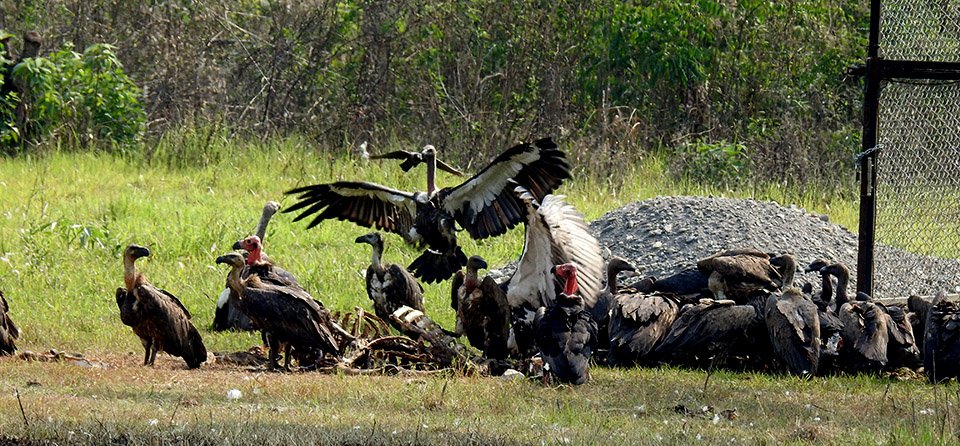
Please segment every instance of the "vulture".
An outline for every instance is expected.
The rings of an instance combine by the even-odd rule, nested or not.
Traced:
[[[15,341],[20,337],[20,331],[9,316],[9,304],[0,290],[0,356],[13,354],[16,350]]]
[[[302,288],[295,277],[287,271],[277,266],[270,260],[266,256],[262,251],[262,244],[261,240],[256,234],[245,238],[235,243],[234,249],[242,249],[247,251],[246,265],[241,275],[242,279],[246,276],[253,275],[259,276],[261,280],[280,285],[286,285]]]
[[[548,307],[540,309],[535,324],[536,342],[545,363],[544,376],[561,382],[578,385],[587,382],[589,375],[589,364],[597,337],[597,325],[585,308],[583,300],[578,293],[577,274],[577,267],[573,262],[555,266],[554,273],[565,282],[563,292],[558,295],[554,304]]]
[[[144,365],[153,365],[158,351],[163,351],[171,355],[183,358],[189,369],[198,368],[206,360],[207,354],[199,332],[190,321],[191,315],[178,298],[166,291],[155,287],[147,281],[145,277],[136,271],[135,262],[138,258],[149,256],[150,252],[147,248],[136,245],[130,245],[124,250],[123,258],[125,287],[116,289],[116,300],[120,313],[121,322],[130,327],[140,339],[145,351],[144,358]]]
[[[533,321],[537,309],[553,305],[565,286],[551,271],[555,265],[573,262],[577,265],[578,294],[588,310],[595,306],[601,290],[601,281],[604,262],[601,253],[599,242],[591,233],[582,215],[560,195],[548,195],[540,202],[529,191],[517,187],[516,192],[525,205],[525,229],[523,250],[515,272],[507,284],[507,297],[511,310],[511,349],[520,357],[527,357],[535,351]]]
[[[228,276],[228,285],[239,294],[239,308],[266,334],[269,341],[269,360],[271,369],[278,369],[279,351],[281,344],[287,346],[284,368],[289,369],[290,358],[289,349],[294,347],[302,356],[315,351],[320,358],[325,354],[340,356],[340,339],[353,340],[351,336],[331,320],[330,313],[300,287],[268,282],[253,274],[246,278],[240,278],[245,262],[241,254],[234,252],[218,257],[215,262],[232,267]]]
[[[701,299],[698,303],[686,305],[661,342],[653,351],[654,357],[669,362],[711,367],[715,365],[733,365],[728,358],[750,358],[765,347],[764,342],[767,338],[763,315],[764,299],[754,298],[746,304],[738,304],[731,300]]]
[[[940,292],[929,308],[925,323],[923,363],[925,372],[930,382],[936,383],[953,378],[960,378],[960,304],[954,301],[947,300],[944,294]]]
[[[636,268],[627,260],[618,256],[613,256],[607,261],[606,270],[606,285],[599,293],[596,302],[590,310],[591,315],[598,324],[599,335],[599,339],[598,343],[600,347],[605,349],[609,344],[609,339],[607,336],[611,308],[618,290],[618,285],[617,280],[619,273],[624,272],[628,274],[636,274]]]
[[[827,370],[832,368],[842,345],[842,338],[843,324],[835,312],[830,310],[829,304],[833,297],[833,288],[832,275],[826,270],[822,269],[831,263],[823,259],[817,259],[805,268],[804,272],[819,272],[821,276],[821,291],[819,297],[810,296],[812,301],[817,307],[820,326],[821,350],[821,357],[819,365],[819,370]]]
[[[229,286],[225,286],[217,301],[213,324],[213,331],[222,331],[231,329],[238,330],[254,330],[256,328],[249,319],[237,307],[237,294],[231,290]],[[274,214],[278,211],[280,207],[279,203],[272,201],[268,201],[264,206],[260,219],[256,226],[254,233],[261,240],[265,239],[267,225]],[[250,273],[244,272],[243,277],[246,277]],[[238,246],[233,249],[239,249]]]
[[[367,295],[373,303],[374,312],[381,319],[392,322],[390,315],[404,305],[424,312],[423,295],[423,290],[412,275],[403,267],[394,263],[386,264],[382,263],[382,258],[384,243],[382,236],[379,232],[372,232],[356,238],[355,243],[365,243],[372,246],[372,260],[366,271],[365,279]]]
[[[784,272],[782,286],[786,288],[781,294],[771,293],[765,302],[764,315],[770,342],[774,352],[787,367],[791,374],[802,376],[816,375],[821,354],[821,341],[820,324],[817,306],[798,289],[792,287],[797,261],[792,255],[785,254],[772,260],[781,265]]]
[[[427,192],[407,192],[368,182],[343,181],[299,187],[289,190],[286,194],[297,194],[298,201],[283,212],[300,212],[294,222],[314,215],[308,229],[327,219],[335,218],[401,235],[408,243],[427,249],[409,265],[409,271],[426,283],[438,283],[450,277],[467,263],[467,259],[457,242],[457,224],[476,240],[503,234],[524,220],[524,204],[513,189],[522,185],[536,200],[542,200],[570,176],[570,169],[564,154],[551,139],[545,138],[529,143],[523,143],[506,150],[475,175],[459,185],[438,190],[435,185],[436,153],[432,147],[426,147],[422,153],[423,161],[427,166]]]
[[[689,267],[663,278],[648,277],[634,285],[637,290],[644,293],[651,293],[655,292],[677,296],[697,296],[698,299],[704,297],[709,297],[708,277],[702,273],[695,267]]]
[[[931,301],[916,295],[911,295],[908,299],[907,303],[909,311],[908,316],[910,319],[915,337],[916,344],[919,350],[923,352],[925,348],[923,344],[926,330],[926,322],[929,312],[933,305]]]
[[[627,290],[615,295],[611,311],[608,329],[610,344],[607,363],[612,366],[628,366],[641,362],[647,358],[671,328],[679,313],[678,301],[671,295],[655,293],[650,294]]]
[[[483,350],[483,357],[493,359],[506,359],[508,351],[508,342],[510,327],[510,312],[505,293],[492,277],[486,275],[481,282],[478,276],[478,270],[487,268],[487,263],[480,256],[473,256],[468,259],[465,271],[457,271],[454,277],[451,295],[451,305],[457,315],[455,335],[466,334],[470,344]]]
[[[462,172],[444,162],[436,157],[436,148],[431,145],[426,145],[421,152],[415,152],[400,150],[395,151],[384,154],[369,156],[369,159],[397,159],[402,160],[400,166],[403,171],[407,172],[421,164],[426,164],[429,170],[430,162],[434,162],[439,169],[457,176],[463,176]]]
[[[701,273],[708,277],[708,287],[717,300],[731,299],[739,303],[743,303],[758,295],[766,296],[772,291],[780,289],[778,282],[781,278],[780,274],[770,262],[770,256],[758,250],[749,248],[724,251],[698,261],[697,268]]]
[[[902,367],[917,368],[922,365],[921,351],[918,346],[910,317],[903,306],[891,304],[887,305],[877,302],[875,303],[888,315],[888,351],[889,367],[896,368]]]
[[[855,370],[864,370],[879,371],[888,364],[888,346],[891,320],[882,307],[871,302],[866,294],[859,295],[861,300],[850,301],[847,295],[850,273],[849,269],[844,264],[834,263],[820,269],[821,274],[826,273],[838,278],[835,296],[837,315],[842,325],[842,347],[841,354],[847,366]]]

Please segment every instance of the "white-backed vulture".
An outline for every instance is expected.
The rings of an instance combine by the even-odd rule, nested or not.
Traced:
[[[322,358],[326,353],[339,358],[341,351],[341,341],[353,341],[352,337],[331,320],[330,313],[300,287],[267,283],[255,274],[242,280],[241,275],[245,262],[242,255],[234,252],[218,257],[216,263],[229,265],[231,269],[228,278],[228,285],[239,293],[239,307],[260,329],[266,333],[269,340],[269,357],[271,369],[277,369],[280,345],[285,345],[296,349],[302,357],[311,357],[310,352],[316,352],[316,358]],[[290,354],[285,356],[285,368],[289,368]],[[301,362],[301,366],[310,366]]]
[[[946,299],[944,294],[940,293],[934,300],[927,312],[923,345],[924,349],[923,360],[925,373],[930,382],[937,383],[952,378],[960,378],[960,306],[957,302]]]
[[[679,308],[676,299],[670,295],[654,293],[642,293],[629,289],[615,295],[608,329],[610,342],[607,363],[612,366],[628,366],[646,361],[651,353],[666,335],[678,316]]]
[[[792,255],[783,254],[772,261],[783,269],[783,279],[782,286],[787,288],[781,293],[771,293],[766,301],[764,313],[769,338],[773,351],[792,374],[800,376],[817,375],[821,353],[821,339],[819,313],[817,306],[798,289],[792,287],[797,264],[796,260]]]
[[[678,317],[660,343],[653,351],[654,358],[671,363],[683,364],[707,367],[720,366],[742,367],[743,363],[735,363],[734,360],[752,360],[760,352],[765,352],[768,347],[763,315],[764,299],[755,297],[746,304],[738,304],[731,300],[701,299],[699,303],[686,305],[682,308]]]
[[[417,283],[415,278],[402,266],[392,263],[383,263],[382,258],[384,247],[384,242],[382,236],[379,232],[372,232],[356,238],[355,243],[365,243],[371,245],[372,249],[371,263],[366,270],[365,279],[365,284],[367,295],[373,303],[373,308],[376,315],[383,320],[396,324],[389,316],[404,305],[424,312],[423,293],[422,287]]]
[[[745,302],[758,295],[766,296],[771,292],[779,289],[780,274],[771,264],[769,255],[761,251],[747,248],[724,251],[698,261],[697,266],[698,270],[708,277],[708,287],[717,300],[731,299],[739,303]]]
[[[459,224],[474,240],[500,235],[524,220],[524,205],[514,191],[515,186],[523,186],[539,201],[570,177],[569,166],[563,153],[552,140],[546,138],[529,143],[522,143],[505,151],[475,175],[457,186],[437,190],[435,185],[436,155],[432,148],[426,148],[423,153],[427,169],[427,192],[411,193],[368,182],[343,181],[299,187],[286,192],[298,195],[299,201],[283,212],[300,212],[295,221],[314,216],[308,228],[332,218],[349,221],[362,226],[399,234],[410,244],[425,246],[425,250],[408,268],[414,275],[427,283],[437,283],[450,277],[466,263],[467,259],[457,242],[455,227]]]
[[[217,301],[213,324],[213,331],[236,330],[255,330],[256,328],[252,322],[241,312],[237,306],[237,295],[231,290],[229,286],[225,286]],[[268,201],[263,208],[261,216],[253,232],[262,241],[265,239],[267,227],[274,214],[279,210],[280,206],[276,201]],[[244,272],[243,277],[246,277],[250,273]],[[238,246],[232,249],[240,249]]]
[[[145,351],[144,358],[144,365],[153,365],[158,351],[163,351],[171,355],[183,358],[189,368],[196,368],[206,361],[206,350],[199,333],[190,321],[191,315],[178,298],[166,291],[155,287],[148,282],[144,276],[136,271],[135,262],[138,258],[149,256],[150,252],[147,248],[136,245],[130,245],[124,250],[123,258],[125,287],[116,289],[116,299],[122,322],[132,328],[134,332],[140,339]]]

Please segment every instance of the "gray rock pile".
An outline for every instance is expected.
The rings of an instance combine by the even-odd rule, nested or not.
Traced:
[[[630,204],[609,212],[591,223],[590,227],[601,243],[613,254],[627,258],[643,270],[641,275],[662,277],[695,264],[697,260],[722,250],[738,247],[751,247],[774,253],[790,252],[797,256],[803,266],[820,257],[842,262],[856,270],[857,236],[840,226],[830,222],[828,216],[812,214],[795,206],[783,207],[776,203],[739,199],[680,196],[654,198]],[[905,297],[912,293],[928,295],[943,289],[954,293],[960,282],[960,261],[921,256],[890,247],[880,246],[877,253],[875,297]],[[813,273],[798,276],[798,281],[819,282],[819,275]],[[856,288],[853,282],[850,293]]]

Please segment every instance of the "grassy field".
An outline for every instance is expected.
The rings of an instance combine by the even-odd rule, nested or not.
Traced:
[[[593,383],[576,389],[553,389],[526,382],[505,382],[495,378],[433,377],[368,377],[262,374],[213,365],[187,372],[180,361],[163,356],[155,370],[140,368],[141,347],[135,336],[119,320],[112,292],[122,284],[120,253],[129,242],[147,245],[155,254],[140,265],[151,282],[178,295],[191,310],[210,351],[242,351],[260,342],[257,334],[210,332],[215,299],[224,285],[225,270],[213,261],[253,227],[265,200],[292,201],[281,192],[297,185],[343,179],[366,179],[409,190],[424,188],[422,171],[404,176],[396,166],[352,160],[346,156],[319,155],[293,139],[251,143],[215,139],[201,151],[185,151],[174,141],[164,141],[145,156],[55,153],[39,158],[0,159],[0,285],[12,307],[11,314],[24,331],[21,349],[77,351],[108,365],[107,370],[66,364],[28,363],[12,358],[0,360],[0,439],[49,439],[64,442],[101,441],[219,443],[308,442],[365,444],[434,442],[456,444],[507,443],[648,443],[687,444],[699,438],[710,444],[775,443],[813,439],[830,443],[916,443],[958,441],[955,408],[960,402],[955,386],[933,387],[914,382],[896,383],[876,378],[833,378],[808,381],[749,374],[716,374],[703,392],[705,372],[668,369],[596,370]],[[348,223],[328,222],[310,230],[287,214],[278,214],[267,233],[266,250],[330,308],[348,310],[357,305],[369,307],[360,275],[369,260],[369,247],[352,241],[369,230]],[[706,194],[773,199],[830,215],[833,221],[855,229],[856,203],[829,194],[768,186],[723,191],[672,179],[658,158],[622,165],[623,180],[577,177],[559,190],[591,220],[624,203],[659,195]],[[464,243],[466,253],[484,255],[493,266],[516,258],[522,246],[521,230],[493,240]],[[427,288],[427,312],[443,325],[452,323],[447,284]],[[406,264],[417,254],[394,237],[387,237],[386,260]],[[734,420],[699,413],[702,406],[738,411]],[[232,402],[224,397],[230,388],[242,390],[244,397]],[[684,415],[673,412],[678,403],[698,413]],[[440,175],[441,185],[454,185],[459,179]]]

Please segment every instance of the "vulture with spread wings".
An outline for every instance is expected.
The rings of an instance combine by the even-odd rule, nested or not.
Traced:
[[[571,176],[564,154],[551,139],[545,138],[529,143],[522,143],[505,151],[475,175],[458,186],[437,190],[434,181],[436,170],[436,152],[429,145],[422,153],[423,162],[427,165],[427,192],[407,192],[368,182],[343,181],[301,187],[290,190],[287,194],[298,194],[298,202],[282,212],[301,211],[294,221],[316,215],[307,227],[315,226],[324,220],[334,218],[398,234],[408,242],[427,249],[408,267],[415,276],[428,283],[435,283],[445,280],[466,264],[467,258],[457,243],[456,234],[458,224],[476,240],[501,235],[524,220],[525,206],[513,189],[521,185],[540,201]]]

